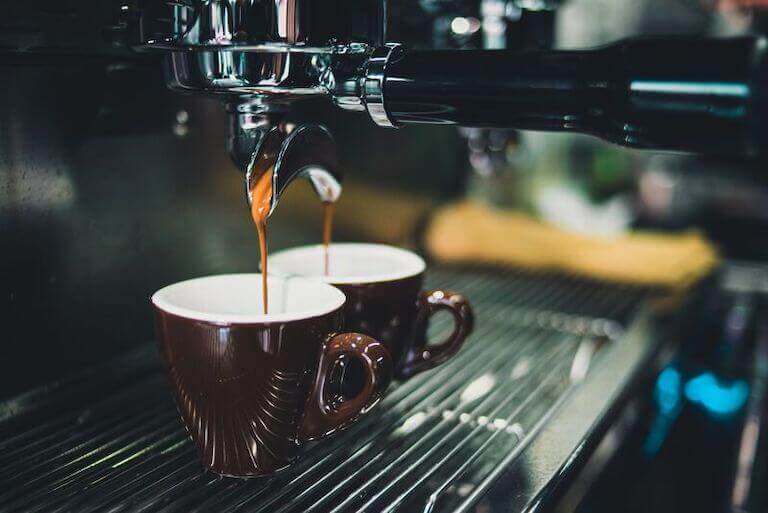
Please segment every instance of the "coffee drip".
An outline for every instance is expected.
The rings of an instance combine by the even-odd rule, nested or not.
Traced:
[[[323,240],[324,274],[327,277],[330,273],[330,247],[332,235],[332,228],[335,203],[331,201],[325,201],[323,204]]]
[[[251,215],[257,230],[261,263],[262,279],[262,288],[263,310],[264,315],[268,313],[267,258],[268,253],[267,244],[267,219],[271,208],[272,190],[272,176],[271,167],[264,171],[256,180],[251,189]]]
[[[263,313],[268,314],[268,286],[267,282],[268,268],[267,221],[270,212],[273,193],[273,185],[272,174],[273,166],[269,166],[257,174],[252,174],[253,178],[250,185],[251,208],[251,216],[256,227],[258,236],[262,277],[262,289]],[[324,274],[329,275],[329,258],[335,202],[331,201],[323,201],[323,237],[324,259]]]

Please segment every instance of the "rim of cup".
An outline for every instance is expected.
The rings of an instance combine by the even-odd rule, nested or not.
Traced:
[[[339,289],[320,281],[296,277],[268,276],[269,304],[275,313],[262,314],[262,279],[260,273],[241,273],[205,276],[182,281],[161,288],[151,296],[152,303],[163,312],[189,319],[221,324],[251,324],[296,321],[322,316],[341,308],[346,300],[345,295]]]
[[[293,276],[305,278],[332,284],[361,284],[393,281],[409,278],[420,274],[426,270],[426,263],[420,256],[413,252],[399,247],[373,243],[335,242],[330,245],[331,271],[333,271],[334,258],[342,258],[341,254],[353,251],[358,251],[366,253],[365,257],[373,261],[377,255],[396,264],[398,270],[388,270],[380,273],[374,272],[342,274],[332,272],[328,275],[323,274],[321,264],[317,264],[319,272],[305,272],[311,268],[306,265],[307,258],[312,258],[321,263],[324,256],[324,246],[320,244],[298,246],[274,252],[268,257],[268,271],[270,275],[289,277]]]

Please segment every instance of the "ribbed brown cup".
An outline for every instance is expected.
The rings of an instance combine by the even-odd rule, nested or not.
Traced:
[[[295,461],[304,442],[325,437],[349,425],[377,403],[391,379],[392,367],[390,358],[384,346],[368,336],[356,333],[338,334],[342,329],[343,313],[341,308],[323,315],[281,322],[243,323],[213,322],[188,318],[170,313],[154,304],[158,343],[167,368],[182,419],[201,456],[204,465],[213,471],[227,476],[250,477],[271,474]],[[339,387],[332,386],[332,377],[339,374],[338,370],[349,358],[357,358],[362,363],[366,377],[361,392],[351,398],[341,396]]]
[[[344,328],[367,334],[377,339],[386,347],[395,363],[395,375],[400,379],[405,379],[415,374],[435,367],[445,362],[458,352],[466,338],[473,331],[474,318],[470,303],[460,294],[441,289],[422,291],[423,273],[408,278],[381,282],[346,284],[334,284],[348,297],[344,307]],[[427,332],[430,317],[439,310],[448,311],[454,318],[454,330],[448,338],[438,344],[428,345]]]
[[[362,252],[395,251],[409,254],[409,258],[421,261],[420,270],[412,273],[404,272],[396,279],[380,279],[375,277],[376,258],[372,255],[369,259],[372,277],[346,277],[342,269],[325,277],[318,262],[322,255],[322,246],[309,246],[276,252],[270,257],[270,272],[285,276],[295,276],[322,281],[340,289],[346,296],[344,307],[344,328],[369,335],[384,344],[391,356],[395,366],[395,377],[402,379],[435,367],[445,362],[458,352],[474,326],[474,316],[470,303],[462,294],[442,289],[423,291],[425,263],[417,255],[402,249],[377,244],[357,243],[338,243],[330,248],[356,248]],[[428,344],[427,333],[430,318],[438,311],[447,311],[454,317],[454,331],[443,341],[438,344]],[[288,264],[280,256],[293,251],[306,252],[305,259],[313,263],[298,268]]]

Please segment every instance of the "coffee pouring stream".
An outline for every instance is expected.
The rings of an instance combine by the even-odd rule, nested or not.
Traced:
[[[338,170],[335,142],[326,128],[313,124],[294,124],[285,122],[275,114],[255,113],[243,109],[243,104],[239,104],[231,110],[229,148],[233,160],[245,174],[245,188],[246,198],[258,234],[263,284],[262,289],[263,312],[268,313],[267,274],[267,220],[274,210],[282,193],[298,177],[308,178],[324,206],[324,241],[327,247],[329,243],[332,206],[338,199],[341,193],[341,176]]]

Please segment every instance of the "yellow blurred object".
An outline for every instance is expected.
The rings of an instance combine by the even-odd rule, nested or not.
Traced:
[[[479,204],[466,202],[443,207],[432,219],[426,234],[426,246],[432,257],[443,262],[471,262],[517,266],[531,269],[560,271],[608,281],[677,288],[684,288],[705,275],[718,263],[717,253],[713,246],[698,233],[692,231],[679,234],[644,233],[638,232],[611,238],[588,236],[567,232],[518,212],[498,210]]]

